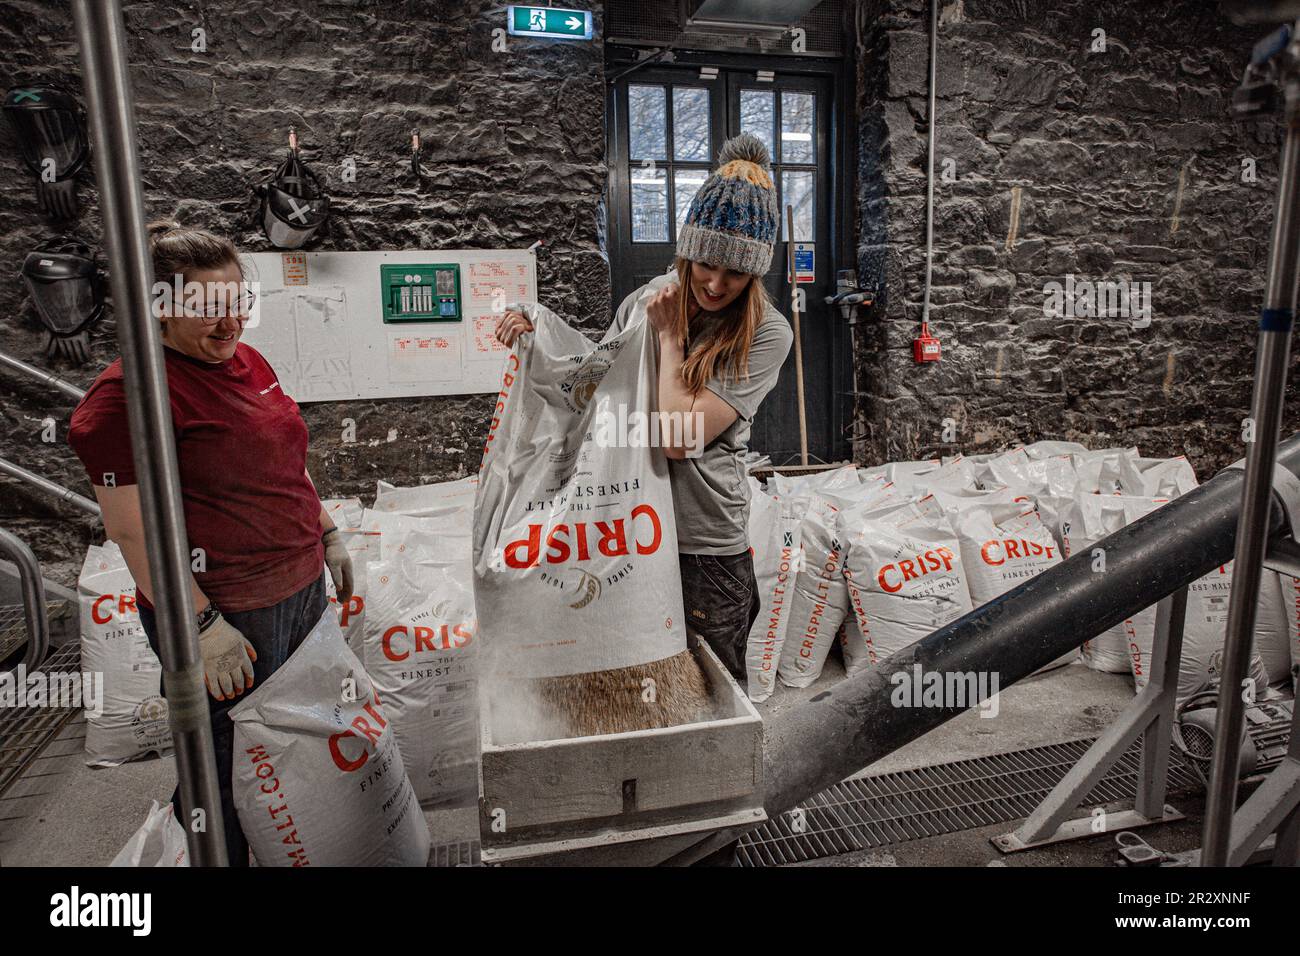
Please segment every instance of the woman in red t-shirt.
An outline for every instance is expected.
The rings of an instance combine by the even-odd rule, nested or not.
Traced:
[[[165,222],[149,226],[169,398],[188,541],[193,559],[190,587],[198,617],[199,642],[210,707],[230,865],[247,865],[247,844],[238,825],[231,792],[233,725],[227,713],[243,691],[263,682],[282,665],[320,619],[327,605],[322,568],[327,566],[341,603],[352,595],[352,571],[347,552],[306,471],[307,429],[295,402],[281,390],[275,373],[259,352],[239,341],[255,297],[243,279],[236,248],[227,238]],[[156,653],[159,649],[152,601],[153,589],[127,419],[125,387],[119,358],[96,379],[72,415],[69,441],[89,473],[108,537],[118,544],[136,583],[142,625]]]

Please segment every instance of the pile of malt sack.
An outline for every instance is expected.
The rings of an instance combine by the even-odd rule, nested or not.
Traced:
[[[750,508],[750,540],[763,608],[748,637],[749,695],[761,701],[774,691],[773,660],[782,685],[805,687],[820,676],[832,646],[839,644],[848,673],[870,666],[1081,551],[1104,569],[1103,539],[1197,486],[1195,474],[1185,457],[1146,458],[1135,447],[1090,449],[1074,441],[1042,441],[993,453],[931,460],[892,462],[868,468],[847,467],[796,477],[774,474],[764,486],[755,482]],[[1256,682],[1282,688],[1300,665],[1300,580],[1266,571],[1261,586],[1251,673]],[[1218,675],[1231,576],[1230,564],[1191,584],[1177,692],[1181,699]],[[1048,667],[1078,659],[1092,669],[1131,674],[1136,691],[1146,685],[1154,639],[1157,606],[1153,604],[1083,644]]]

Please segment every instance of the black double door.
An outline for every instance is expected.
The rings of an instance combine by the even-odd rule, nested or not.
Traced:
[[[831,155],[832,79],[826,76],[775,73],[767,79],[753,69],[718,69],[715,77],[695,66],[640,68],[611,86],[608,114],[610,252],[614,308],[633,290],[666,271],[673,261],[677,233],[695,193],[710,172],[723,141],[743,131],[753,133],[769,147],[781,214],[780,241],[764,283],[781,313],[792,319],[791,287],[788,277],[786,205],[793,207],[794,241],[804,245],[800,265],[811,265],[812,281],[802,281],[801,334],[810,461],[830,461],[845,457],[842,395],[836,393],[840,363],[846,360],[838,314],[822,300],[834,292],[833,184]],[[750,436],[750,449],[770,455],[775,464],[798,463],[800,445],[794,349],[777,386],[760,407]]]

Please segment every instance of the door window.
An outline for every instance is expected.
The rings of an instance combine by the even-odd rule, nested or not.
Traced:
[[[631,241],[635,243],[673,243],[697,189],[707,178],[713,153],[710,89],[689,84],[633,84],[628,85],[628,152],[631,216]]]

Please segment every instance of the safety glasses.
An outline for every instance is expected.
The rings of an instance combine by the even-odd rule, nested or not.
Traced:
[[[228,316],[236,317],[246,322],[250,318],[257,299],[256,293],[248,290],[240,297],[232,311],[226,304],[215,304],[199,311],[188,309],[182,310],[183,314],[198,321],[205,326],[215,325]]]

